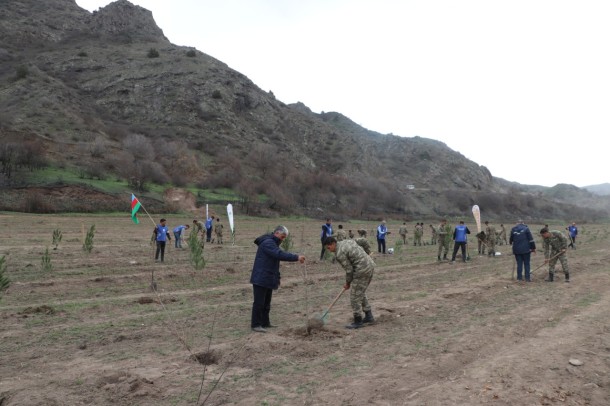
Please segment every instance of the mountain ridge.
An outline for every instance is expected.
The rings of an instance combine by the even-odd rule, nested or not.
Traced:
[[[474,202],[487,199],[494,207],[489,216],[511,216],[514,211],[542,217],[547,215],[596,218],[606,216],[608,204],[583,189],[570,190],[567,196],[551,189],[518,184],[494,177],[490,171],[439,141],[420,137],[403,137],[367,130],[338,112],[314,113],[302,103],[285,104],[222,62],[194,48],[172,45],[155,22],[151,12],[124,0],[114,2],[90,14],[71,0],[51,0],[44,5],[32,0],[24,0],[0,9],[0,60],[4,61],[0,70],[0,129],[4,143],[24,142],[41,145],[51,165],[68,167],[90,173],[106,172],[127,181],[137,190],[150,183],[196,184],[203,188],[229,187],[257,213],[329,213],[347,216],[389,212],[401,217],[457,215]],[[537,199],[523,206],[522,195],[535,194]],[[16,186],[17,179],[5,179],[5,187]],[[405,185],[416,185],[415,193]],[[279,171],[273,164],[282,163]],[[264,202],[256,196],[267,196]]]

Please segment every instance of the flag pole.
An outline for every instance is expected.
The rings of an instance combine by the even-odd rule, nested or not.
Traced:
[[[140,202],[140,206],[145,212],[148,216],[151,221],[156,228],[157,223],[153,220],[153,219],[144,206],[140,200],[138,199],[139,204]]]

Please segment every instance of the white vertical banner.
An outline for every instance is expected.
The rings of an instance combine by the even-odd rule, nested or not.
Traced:
[[[233,207],[231,203],[230,202],[227,206],[227,214],[229,222],[230,230],[231,228],[232,242],[234,246],[235,240],[235,231],[234,224],[233,211]]]
[[[478,205],[474,205],[472,208],[472,212],[477,226],[477,233],[480,233],[481,231],[481,225],[480,214],[480,210]]]
[[[206,214],[205,212],[206,216],[206,222],[209,217],[209,213],[208,204],[206,204]]]

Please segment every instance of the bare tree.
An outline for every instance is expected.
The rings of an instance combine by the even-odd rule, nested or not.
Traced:
[[[271,145],[265,144],[257,144],[252,148],[251,152],[247,155],[246,161],[252,165],[256,169],[261,173],[257,174],[264,178],[267,173],[275,164],[277,157],[277,148]]]

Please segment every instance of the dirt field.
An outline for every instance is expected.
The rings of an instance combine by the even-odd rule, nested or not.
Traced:
[[[0,213],[0,255],[6,255],[11,286],[0,301],[0,405],[481,405],[610,405],[610,243],[609,225],[580,225],[579,249],[568,251],[572,283],[564,283],[561,270],[553,284],[543,282],[545,267],[536,270],[532,284],[521,284],[511,279],[514,261],[508,245],[498,247],[503,255],[492,258],[477,255],[470,248],[470,263],[436,263],[436,246],[412,246],[412,222],[407,246],[396,246],[395,255],[374,255],[378,267],[368,293],[378,323],[352,332],[343,327],[352,317],[347,293],[337,302],[324,329],[307,332],[307,319],[322,313],[344,284],[344,271],[330,260],[319,262],[321,220],[281,220],[291,229],[295,251],[306,254],[307,264],[283,263],[281,289],[273,294],[272,322],[280,326],[265,334],[250,332],[249,323],[252,295],[248,280],[255,250],[253,239],[281,221],[236,217],[237,234],[234,246],[227,231],[224,244],[205,246],[207,266],[198,272],[189,263],[188,249],[168,248],[165,263],[155,265],[149,239],[153,224],[143,216],[141,225],[134,225],[128,216],[42,216]],[[84,231],[94,223],[97,229],[91,254],[83,253]],[[44,273],[40,261],[48,245],[53,269]],[[64,238],[56,251],[51,244],[53,229],[60,228]],[[193,220],[183,216],[167,216],[170,227]],[[390,246],[394,246],[399,222],[389,222]],[[344,223],[345,229],[374,228],[374,223]],[[532,269],[544,263],[541,252],[533,256]],[[159,294],[150,290],[153,275]],[[532,224],[535,235],[541,225]]]

